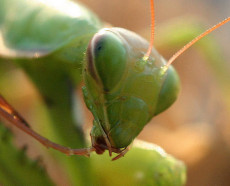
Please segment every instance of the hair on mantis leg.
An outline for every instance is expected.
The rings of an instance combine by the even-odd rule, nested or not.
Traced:
[[[154,37],[154,1],[150,0],[151,5],[152,25],[151,40],[150,44],[138,35],[130,31],[120,28],[105,28],[100,30],[94,35],[89,43],[83,67],[83,78],[86,85],[82,88],[86,105],[92,113],[94,117],[93,127],[91,131],[92,147],[83,149],[73,149],[56,144],[41,136],[32,130],[24,119],[17,113],[13,107],[8,104],[4,98],[0,95],[0,115],[7,120],[25,132],[33,137],[45,146],[52,148],[69,155],[81,155],[88,156],[91,152],[96,151],[96,153],[101,154],[107,149],[111,157],[112,152],[120,154],[114,160],[119,158],[127,152],[127,148],[141,131],[151,118],[167,109],[176,99],[179,89],[179,78],[171,63],[187,49],[203,37],[226,23],[230,20],[230,16],[199,36],[186,45],[180,50],[167,62],[163,59],[153,47]]]

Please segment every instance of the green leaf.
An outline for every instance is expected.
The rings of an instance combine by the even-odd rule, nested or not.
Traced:
[[[15,147],[14,146],[11,141],[12,141],[12,136],[10,131],[1,124],[0,125],[0,184],[7,185],[13,185],[17,186],[26,185],[42,185],[47,186],[54,185],[47,174],[44,168],[38,163],[40,161],[29,159],[26,155],[26,148],[24,148],[20,150]]]

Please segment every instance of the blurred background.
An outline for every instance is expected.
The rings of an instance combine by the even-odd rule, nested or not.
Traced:
[[[144,129],[138,137],[149,142],[155,143],[177,158],[182,160],[187,164],[188,178],[187,185],[192,186],[215,185],[226,186],[230,185],[230,86],[230,54],[229,50],[230,36],[230,25],[229,23],[211,34],[209,39],[203,40],[201,44],[191,48],[179,58],[175,61],[174,65],[178,72],[181,79],[182,89],[179,97],[175,104],[166,111],[153,119]],[[191,1],[187,0],[165,0],[163,1],[155,1],[156,21],[155,45],[158,51],[168,60],[172,55],[192,38],[230,15],[230,0],[195,0]],[[150,34],[150,13],[148,0],[81,0],[81,2],[90,8],[104,21],[117,27],[122,27],[133,31],[148,39]],[[21,71],[14,70],[7,75],[5,81],[9,86],[2,91],[11,98],[11,103],[24,115],[31,121],[36,117],[34,108],[36,108],[38,96],[33,86]],[[15,129],[18,138],[17,143],[19,146],[32,139]],[[84,123],[90,128],[93,118],[84,106]],[[55,180],[61,173],[60,168],[50,173]],[[38,152],[30,150],[30,156],[36,156]],[[35,130],[39,131],[39,126],[32,126]],[[51,162],[52,167],[56,164]],[[76,92],[82,92],[77,89]],[[47,169],[51,170],[48,165]],[[188,26],[187,31],[185,26]],[[187,37],[186,32],[189,33]]]

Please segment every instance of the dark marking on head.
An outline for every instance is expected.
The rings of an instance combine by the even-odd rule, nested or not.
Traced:
[[[106,36],[102,35],[96,34],[91,40],[88,46],[87,51],[87,62],[88,70],[91,76],[94,78],[96,82],[100,82],[99,81],[95,65],[94,63],[95,63],[94,59],[97,54],[103,49],[103,45],[104,39],[102,39]]]
[[[100,45],[95,49],[98,51],[100,51],[102,48],[102,46]]]
[[[87,57],[87,67],[90,74],[95,80],[96,81],[98,82],[98,79],[95,71],[95,67],[93,63],[94,63],[93,60],[92,51],[91,53],[92,49],[92,40],[91,40],[88,46],[86,54],[88,55],[86,55]]]
[[[95,56],[102,50],[103,50],[104,47],[103,47],[105,39],[106,36],[104,35],[96,35],[93,40],[92,45],[95,47],[92,49],[95,49],[91,52],[93,52]]]

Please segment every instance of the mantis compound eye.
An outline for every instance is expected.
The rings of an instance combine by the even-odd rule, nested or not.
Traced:
[[[103,29],[98,33],[94,36],[89,45],[88,52],[87,50],[88,60],[88,68],[89,72],[94,79],[99,83],[100,82],[102,87],[104,91],[109,91],[116,86],[116,85],[121,79],[126,67],[126,59],[127,53],[125,49],[122,41],[119,37],[119,36],[112,32],[108,30]]]

